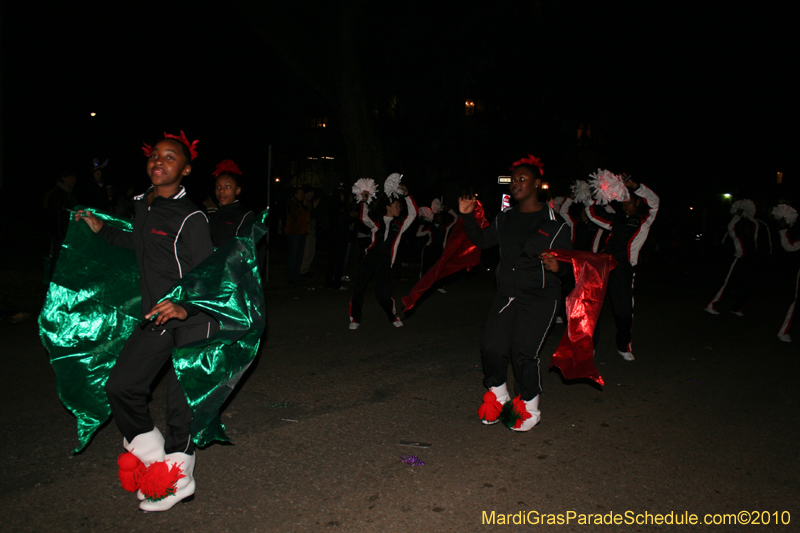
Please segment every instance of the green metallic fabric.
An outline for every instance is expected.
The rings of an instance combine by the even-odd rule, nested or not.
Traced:
[[[132,331],[142,319],[138,269],[133,251],[110,245],[93,234],[85,223],[71,221],[39,321],[41,338],[56,374],[58,393],[62,402],[77,418],[79,446],[73,452],[80,452],[111,414],[104,387],[118,354]],[[216,440],[228,441],[218,411],[256,355],[265,324],[265,304],[257,262],[256,243],[266,232],[265,222],[268,214],[266,209],[243,233],[229,241],[176,283],[166,297],[177,303],[193,304],[220,322],[220,331],[209,339],[173,350],[173,362],[177,376],[193,412],[193,437],[197,445],[205,446]],[[130,232],[134,223],[95,211],[95,215],[111,225]]]

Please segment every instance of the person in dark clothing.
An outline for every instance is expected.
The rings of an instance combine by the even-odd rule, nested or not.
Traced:
[[[720,313],[715,307],[724,296],[731,296],[731,313],[743,317],[743,310],[749,303],[752,297],[759,264],[757,252],[758,252],[759,232],[760,225],[755,218],[755,204],[750,200],[741,200],[736,202],[732,208],[734,215],[728,225],[726,237],[730,235],[734,248],[734,259],[720,288],[712,299],[704,308],[706,312],[716,315]]]
[[[211,237],[214,247],[218,248],[230,239],[238,235],[240,231],[254,220],[255,214],[242,206],[239,200],[241,189],[240,182],[242,174],[237,165],[231,160],[225,160],[218,164],[213,174],[215,178],[215,194],[220,206],[215,212],[209,214],[209,224]]]
[[[325,285],[327,289],[337,290],[342,288],[342,279],[344,270],[345,258],[350,237],[350,215],[347,203],[347,192],[340,188],[332,195],[328,208],[327,241],[329,248],[329,254]]]
[[[357,330],[361,322],[364,292],[371,279],[375,277],[375,296],[391,323],[396,327],[402,327],[404,323],[397,317],[394,299],[391,295],[392,268],[395,261],[402,234],[410,227],[417,215],[417,207],[405,186],[400,185],[399,190],[405,201],[408,211],[404,218],[400,217],[403,208],[399,198],[389,197],[383,200],[380,205],[383,215],[380,220],[373,220],[369,217],[367,201],[369,196],[365,191],[364,201],[361,205],[361,221],[371,230],[372,240],[360,265],[350,305],[350,330]]]
[[[181,277],[213,252],[207,220],[203,212],[188,199],[180,180],[191,172],[191,161],[196,155],[193,145],[176,137],[160,140],[150,151],[146,169],[153,185],[145,193],[134,198],[135,214],[133,233],[127,233],[103,223],[89,211],[80,211],[74,218],[84,220],[94,232],[112,244],[135,250],[139,271],[143,313],[148,323],[134,330],[124,346],[111,372],[105,388],[116,424],[124,437],[123,445],[147,467],[152,464],[165,462],[169,468],[179,468],[182,476],[176,483],[174,493],[160,500],[140,492],[140,509],[144,511],[165,511],[179,502],[193,500],[195,489],[194,471],[195,459],[194,446],[190,429],[192,413],[171,363],[171,353],[173,348],[210,337],[219,327],[215,320],[195,307],[187,304],[178,305],[168,300],[159,301]],[[165,365],[167,368],[167,427],[166,440],[155,426],[148,410],[147,401],[151,385]]]
[[[55,186],[45,194],[44,203],[51,239],[50,260],[50,266],[48,274],[48,279],[52,278],[60,253],[62,244],[66,235],[70,216],[68,212],[76,206],[78,201],[74,191],[76,180],[75,174],[65,173],[58,177]]]
[[[438,209],[436,212],[432,208],[428,210],[422,209],[424,223],[420,223],[416,233],[416,237],[426,237],[421,254],[421,260],[420,279],[424,276],[439,260],[446,246],[450,231],[455,225],[458,215],[451,209],[441,206],[441,202],[437,198],[432,205]],[[437,291],[446,293],[443,282],[439,280],[434,285]],[[424,215],[432,216],[429,221]]]
[[[569,227],[548,205],[539,201],[542,171],[539,159],[530,156],[513,164],[510,191],[518,206],[499,213],[492,223],[484,229],[480,229],[473,215],[476,201],[471,195],[459,198],[459,210],[464,222],[464,230],[471,241],[481,249],[499,245],[500,261],[497,270],[497,292],[491,305],[481,349],[484,384],[490,391],[484,395],[484,405],[478,410],[484,424],[495,424],[501,405],[511,400],[506,382],[509,361],[512,365],[517,398],[523,402],[521,417],[512,429],[516,431],[529,431],[540,421],[539,400],[541,389],[539,365],[539,351],[547,333],[556,317],[561,289],[561,278],[569,269],[544,250],[553,249],[572,249]],[[490,417],[486,412],[497,406],[496,412]]]
[[[636,182],[629,176],[623,174],[623,180],[630,193],[630,199],[621,203],[621,208],[619,212],[602,209],[594,203],[586,210],[590,220],[602,228],[611,232],[601,252],[611,254],[618,264],[610,273],[607,295],[610,302],[617,329],[616,344],[619,354],[627,361],[635,360],[632,351],[632,333],[634,310],[634,294],[635,268],[638,262],[640,252],[658,212],[660,203],[659,197],[650,189],[642,184]]]

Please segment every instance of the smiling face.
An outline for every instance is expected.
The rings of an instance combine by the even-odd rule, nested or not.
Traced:
[[[182,149],[177,140],[167,139],[161,141],[154,146],[149,157],[147,165],[147,172],[153,184],[157,189],[172,190],[177,190],[183,177],[187,175],[191,172],[191,166]]]
[[[241,193],[241,188],[233,178],[233,177],[227,174],[223,174],[216,179],[215,194],[221,206],[229,205],[237,201],[238,197]]]
[[[534,199],[538,199],[537,188],[541,183],[540,178],[535,178],[529,169],[524,167],[517,167],[512,173],[511,177],[510,190],[512,196],[516,201],[521,203],[527,200]]]

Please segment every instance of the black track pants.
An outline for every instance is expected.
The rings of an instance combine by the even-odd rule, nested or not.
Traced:
[[[496,387],[506,382],[509,361],[511,362],[515,379],[515,393],[521,395],[522,400],[529,401],[541,392],[541,387],[538,355],[547,333],[555,318],[558,306],[558,297],[528,296],[513,299],[497,294],[493,300],[486,325],[482,347],[482,364],[485,377],[483,382],[485,387]]]
[[[350,305],[350,314],[351,320],[357,323],[361,323],[365,291],[370,281],[374,278],[374,293],[379,304],[386,314],[390,322],[397,320],[395,303],[391,296],[392,292],[391,284],[392,280],[392,266],[387,257],[374,259],[368,256],[363,261],[359,269]]]
[[[195,445],[191,442],[190,426],[192,421],[192,413],[175,373],[171,356],[172,349],[210,336],[218,330],[218,323],[213,320],[207,323],[167,330],[140,329],[136,327],[123,348],[111,372],[105,388],[116,424],[129,443],[138,435],[153,430],[154,424],[148,410],[147,400],[152,384],[164,366],[169,365],[166,376],[167,392],[165,450],[167,454],[177,452],[192,454]]]
[[[612,270],[609,277],[608,296],[616,326],[617,331],[615,340],[617,349],[622,352],[632,352],[632,334],[634,307],[634,291],[635,269],[629,264],[621,264]]]

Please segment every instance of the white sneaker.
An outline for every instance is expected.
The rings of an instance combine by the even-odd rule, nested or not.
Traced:
[[[719,315],[720,313],[713,308],[712,304],[710,304],[705,307],[704,308],[705,311],[711,314],[715,315]]]
[[[437,291],[440,293],[445,294],[448,292],[443,288],[438,288]]]
[[[341,277],[341,281],[343,281],[347,282],[351,281],[351,278],[349,276],[345,275]]]
[[[732,314],[739,316],[744,316],[744,314],[743,312],[739,310],[740,311],[731,311]]]
[[[780,340],[784,342],[792,342],[792,339],[791,339],[789,334],[778,335],[779,340]]]
[[[392,324],[394,327],[398,328],[403,327],[403,324],[401,320],[400,319],[396,319]]]
[[[619,350],[618,349],[618,353],[622,356],[624,360],[628,361],[632,361],[635,359],[633,354],[631,353],[633,352],[623,352]]]
[[[356,330],[358,329],[360,324],[356,322],[352,321],[351,321],[349,325],[349,329],[352,330]]]

